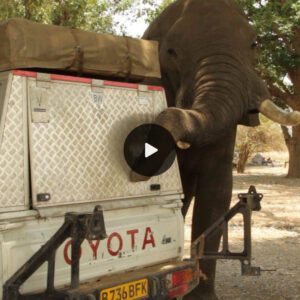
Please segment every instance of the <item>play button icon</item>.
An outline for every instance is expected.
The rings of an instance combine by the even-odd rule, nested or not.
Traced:
[[[124,156],[127,163],[134,172],[143,176],[150,177],[161,174],[169,169],[173,163],[176,157],[175,142],[169,131],[159,125],[153,124],[144,124],[133,129],[127,137],[124,144]]]
[[[147,158],[156,153],[157,151],[158,153],[158,149],[147,143],[145,143],[145,158]]]

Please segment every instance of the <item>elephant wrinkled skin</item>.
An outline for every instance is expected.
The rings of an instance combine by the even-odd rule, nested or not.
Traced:
[[[288,113],[278,108],[269,100],[270,96],[266,86],[254,70],[256,41],[256,35],[243,12],[233,0],[178,0],[165,9],[153,22],[146,31],[143,38],[158,41],[162,76],[162,83],[165,88],[169,107],[157,117],[157,123],[169,129],[177,143],[179,164],[185,197],[183,201],[183,214],[186,214],[192,198],[195,197],[192,227],[192,240],[199,236],[203,231],[229,209],[232,190],[232,164],[237,124],[251,126],[259,125],[258,115],[259,111],[275,121],[292,125],[300,123],[300,112]],[[217,299],[214,290],[215,269],[216,265],[215,261],[200,261],[201,270],[207,275],[208,279],[200,282],[199,286],[184,299]],[[220,235],[206,245],[207,250],[217,251],[221,237]]]

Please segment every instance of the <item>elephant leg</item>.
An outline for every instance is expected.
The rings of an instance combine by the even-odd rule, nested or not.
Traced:
[[[193,215],[192,228],[192,240],[194,240],[219,218],[223,214],[229,209],[232,192],[232,163],[235,139],[235,130],[219,143],[205,147],[201,153],[201,171],[198,176]],[[208,300],[218,299],[215,293],[214,288],[216,265],[216,260],[200,260],[200,267],[203,273],[207,276],[207,280],[201,280],[197,288],[184,298],[190,300],[199,300],[203,299]],[[221,236],[221,232],[208,240],[205,246],[205,250],[210,251],[217,251],[219,247]]]
[[[186,197],[186,194],[183,200],[183,205],[181,210],[182,212],[182,214],[184,218],[184,220],[186,216],[190,206],[191,202],[193,198],[193,195],[187,195]]]
[[[185,218],[189,208],[192,200],[195,194],[196,188],[197,176],[194,174],[189,173],[187,172],[181,171],[181,178],[183,189],[184,195],[185,195],[183,200],[182,213],[183,217]]]

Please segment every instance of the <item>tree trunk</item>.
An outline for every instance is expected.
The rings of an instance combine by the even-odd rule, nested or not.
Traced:
[[[292,178],[300,178],[300,126],[298,126],[292,129],[292,137],[289,133],[287,129],[283,129],[285,140],[288,149],[289,155],[289,167],[287,177]]]
[[[288,149],[290,157],[289,164],[288,177],[293,178],[300,178],[300,126],[292,128],[292,135],[286,142]],[[293,84],[294,90],[294,97],[291,106],[294,110],[300,111],[300,66],[298,63],[295,68],[289,71],[289,76]],[[295,28],[294,33],[294,37],[292,43],[295,50],[294,54],[300,56],[300,28]]]
[[[32,4],[30,0],[24,0],[23,2],[25,13],[25,18],[30,20],[32,19],[32,15],[31,8]]]
[[[285,140],[289,153],[289,166],[288,175],[286,175],[290,178],[300,178],[300,126],[297,126],[292,128],[292,134],[287,137],[285,134]],[[295,93],[300,94],[300,67],[297,71],[293,73],[293,80],[295,91]],[[294,98],[293,105],[291,105],[294,110],[296,110],[300,111],[300,96],[299,98],[298,96]]]
[[[245,171],[246,164],[250,155],[250,149],[251,147],[249,143],[245,143],[241,145],[239,151],[239,155],[237,165],[237,173],[242,173],[242,175]]]

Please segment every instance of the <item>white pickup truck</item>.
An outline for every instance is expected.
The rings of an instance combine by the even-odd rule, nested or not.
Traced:
[[[1,299],[97,299],[105,300],[168,299],[178,298],[190,291],[198,282],[195,261],[182,259],[184,247],[184,225],[181,210],[182,191],[178,167],[176,161],[168,171],[145,182],[132,183],[129,179],[129,169],[123,157],[123,143],[128,133],[139,124],[151,122],[166,106],[165,94],[161,87],[54,74],[20,70],[0,72],[0,276]],[[102,206],[105,229],[101,238],[85,239],[86,235],[82,236],[83,243],[78,245],[79,267],[71,261],[77,256],[71,253],[73,232],[60,236],[55,234],[64,222],[65,213],[73,212],[75,218],[90,216],[97,204]],[[102,217],[102,210],[98,208],[100,221]]]

